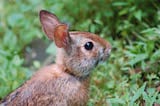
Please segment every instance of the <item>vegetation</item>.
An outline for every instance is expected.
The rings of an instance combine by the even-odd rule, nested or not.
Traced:
[[[45,9],[55,13],[59,18],[70,25],[71,30],[77,30],[93,32],[108,40],[112,45],[112,50],[111,55],[108,61],[100,65],[93,71],[90,90],[90,99],[87,106],[104,106],[108,105],[115,106],[153,106],[153,104],[160,104],[160,33],[160,4],[159,0],[88,0],[78,0],[73,2],[72,0],[45,0],[47,1],[39,0],[1,0],[0,3],[0,52],[0,100],[16,88],[32,75],[33,70],[23,65],[25,61],[24,55],[24,51],[33,40],[39,38],[45,40],[44,34],[41,29],[38,14],[39,10]],[[52,52],[54,50],[48,49],[46,50]],[[37,65],[33,63],[33,66]]]

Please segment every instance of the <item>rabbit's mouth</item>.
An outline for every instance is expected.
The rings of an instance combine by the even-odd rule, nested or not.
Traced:
[[[95,66],[96,66],[100,63],[106,61],[110,56],[110,52],[109,54],[110,50],[106,55],[102,54],[104,55],[100,56],[100,58],[96,61]]]
[[[95,62],[95,66],[96,66],[100,63],[106,60],[107,59],[104,59],[103,57],[99,59]]]
[[[99,64],[100,60],[97,60],[95,64],[95,67]]]
[[[98,59],[95,64],[96,67],[99,63],[100,63],[104,61],[104,59],[102,58],[100,59]]]
[[[101,59],[102,62],[106,61],[110,56],[110,54],[108,52],[107,55],[102,58]]]

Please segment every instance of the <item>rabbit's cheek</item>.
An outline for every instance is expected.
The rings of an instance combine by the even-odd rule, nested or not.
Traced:
[[[97,55],[97,50],[86,50],[83,46],[80,48],[80,51],[85,57],[90,58],[98,56]]]
[[[95,67],[97,63],[97,59],[96,59],[92,57],[93,58],[88,58],[78,59],[74,60],[76,59],[72,59],[68,61],[66,61],[67,68],[70,70],[72,70],[73,74],[77,75],[78,76],[82,76],[80,77],[89,75],[91,70]]]

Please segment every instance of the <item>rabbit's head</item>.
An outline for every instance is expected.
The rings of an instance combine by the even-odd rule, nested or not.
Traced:
[[[68,72],[78,77],[84,77],[88,76],[91,70],[101,61],[105,61],[109,55],[111,48],[110,44],[108,42],[101,38],[97,35],[87,32],[78,32],[80,31],[69,32],[68,27],[66,24],[62,24],[57,18],[54,14],[51,13],[44,10],[43,9],[40,13],[40,20],[42,24],[42,27],[44,31],[49,38],[54,41],[58,49],[57,58],[57,64],[63,64],[66,68]]]

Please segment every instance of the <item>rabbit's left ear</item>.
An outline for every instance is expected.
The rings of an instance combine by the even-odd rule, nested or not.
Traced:
[[[40,21],[42,25],[42,27],[44,31],[48,38],[51,38],[49,39],[54,40],[53,31],[54,33],[55,27],[56,27],[61,24],[61,23],[56,16],[57,15],[53,15],[55,14],[49,12],[45,10],[41,10],[39,14],[40,18]]]
[[[57,47],[67,49],[70,45],[71,41],[71,37],[70,39],[68,28],[69,29],[67,25],[65,24],[60,24],[62,25],[58,25],[55,29],[54,32],[53,36],[54,34],[54,40]]]

